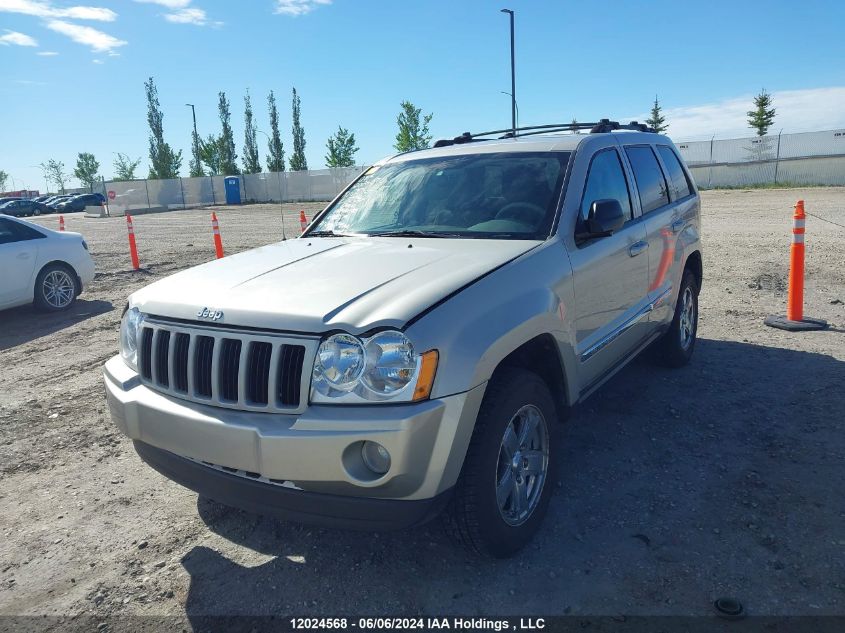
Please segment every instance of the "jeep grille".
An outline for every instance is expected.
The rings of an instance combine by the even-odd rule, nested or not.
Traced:
[[[158,391],[185,399],[212,405],[246,410],[287,413],[300,413],[307,401],[311,373],[305,369],[305,357],[313,358],[318,341],[314,339],[248,332],[147,320],[143,327],[139,348],[139,373],[144,384]]]

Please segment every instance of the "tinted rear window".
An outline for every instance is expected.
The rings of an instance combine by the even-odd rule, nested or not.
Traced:
[[[680,162],[676,154],[670,147],[658,144],[657,148],[663,162],[668,172],[668,175],[674,186],[678,198],[686,197],[692,193],[691,188]]]
[[[651,148],[647,146],[626,147],[626,152],[630,161],[639,193],[643,214],[657,209],[669,203],[668,189],[667,184],[658,162]]]

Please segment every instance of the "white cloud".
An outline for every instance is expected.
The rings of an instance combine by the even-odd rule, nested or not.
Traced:
[[[176,11],[164,14],[164,18],[169,22],[181,24],[192,24],[198,26],[213,26],[217,27],[222,25],[222,22],[210,21],[207,16],[206,12],[202,9],[194,7],[187,7],[189,8],[180,9]]]
[[[13,31],[7,29],[5,34],[0,37],[0,45],[13,45],[31,47],[37,47],[38,45],[37,41],[30,36],[19,32]]]
[[[323,5],[327,5],[331,4],[332,0],[276,0],[276,4],[275,13],[280,14],[294,16],[298,16],[306,14]]]
[[[95,52],[108,52],[114,49],[127,44],[126,42],[106,33],[90,27],[67,22],[59,20],[51,20],[46,24],[47,28],[63,34],[78,43],[88,46]]]
[[[97,64],[104,64],[104,61],[100,59],[95,59],[92,59],[92,63]]]
[[[172,10],[185,8],[189,6],[192,0],[134,0],[139,3],[156,4]]]
[[[747,124],[747,112],[753,108],[753,93],[741,96],[699,105],[664,109],[663,113],[670,126],[668,132],[675,140],[687,140],[710,139],[714,134],[719,138],[744,137],[754,134]],[[776,116],[771,132],[776,133],[782,129],[786,133],[808,131],[836,129],[845,127],[845,87],[821,88],[772,92]],[[644,122],[649,116],[646,112],[633,117],[625,117],[625,121],[632,119]]]
[[[117,13],[110,9],[101,7],[81,6],[72,6],[59,9],[46,0],[0,0],[0,12],[16,13],[45,18],[64,18],[90,20],[111,22],[117,18]]]
[[[36,53],[36,55],[41,56],[47,57],[54,56],[58,56],[59,54],[58,52],[52,51],[41,51]]]

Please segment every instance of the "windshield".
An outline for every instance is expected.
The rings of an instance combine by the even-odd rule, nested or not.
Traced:
[[[371,168],[347,191],[309,231],[307,235],[359,234],[512,239],[544,239],[550,232],[570,152],[512,152],[453,156],[405,161]]]

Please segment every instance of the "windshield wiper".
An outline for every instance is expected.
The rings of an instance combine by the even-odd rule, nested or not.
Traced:
[[[439,232],[430,232],[419,230],[402,230],[368,233],[369,236],[390,237],[420,237],[441,238],[458,237],[461,235],[457,233]]]
[[[331,230],[323,230],[319,231],[313,231],[308,233],[305,237],[347,237],[347,234],[337,233]]]

